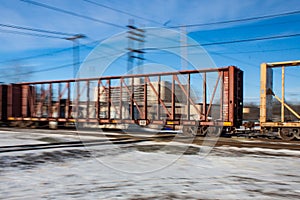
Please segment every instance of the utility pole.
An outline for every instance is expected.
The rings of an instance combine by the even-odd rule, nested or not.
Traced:
[[[79,69],[80,61],[80,57],[79,40],[77,39],[85,38],[86,36],[82,34],[77,34],[71,37],[65,39],[73,42],[73,77],[75,78],[77,73]]]
[[[183,26],[181,28],[180,40],[180,44],[181,48],[180,47],[181,53],[181,70],[187,70],[188,68],[188,64],[187,59],[188,55],[186,54],[188,54],[187,49],[187,43],[186,28],[187,27]]]
[[[131,70],[133,70],[134,64],[134,60],[138,60],[137,65],[138,67],[142,65],[144,60],[144,54],[145,52],[143,51],[145,39],[145,30],[138,28],[135,26],[134,25],[134,21],[132,20],[129,21],[128,30],[128,58],[127,73]]]
[[[144,52],[143,47],[144,49],[145,35],[145,30],[136,27],[133,20],[129,20],[128,31],[128,46],[127,51],[128,49],[128,54],[127,73],[133,73],[135,65],[135,60],[136,62],[137,60],[136,65],[138,67],[137,74],[141,73],[141,69],[144,59]],[[135,111],[135,105],[134,100],[135,98],[138,103],[141,98],[143,93],[144,87],[141,87],[141,85],[144,81],[140,78],[131,78],[131,83],[127,83],[131,85],[131,89],[130,104],[129,111],[131,120],[132,119],[139,118],[139,116],[136,116]]]
[[[80,54],[79,43],[78,39],[85,38],[86,36],[82,34],[77,34],[71,37],[65,39],[73,42],[73,77],[75,80],[76,76],[76,75],[79,69],[80,63]],[[75,98],[75,104],[76,116],[78,119],[79,111],[79,101],[80,103],[79,94],[80,90],[79,89],[79,83],[78,81],[75,87],[76,87],[76,96],[79,98]],[[68,102],[68,105],[70,105],[70,102]]]

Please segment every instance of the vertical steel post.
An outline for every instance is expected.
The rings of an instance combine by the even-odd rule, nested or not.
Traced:
[[[56,108],[57,106],[57,116],[58,118],[62,116],[60,115],[61,105],[61,83],[58,83],[58,99],[57,102],[58,100],[57,105]]]
[[[110,118],[111,120],[111,79],[109,79],[107,80],[108,84],[108,112],[107,110],[108,114],[107,116],[109,120]]]
[[[144,81],[144,117],[143,115],[144,119],[147,119],[147,83],[148,82]]]
[[[266,63],[262,63],[261,65],[261,69],[260,76],[261,74],[260,87],[260,123],[265,122],[266,122],[267,116],[266,99],[267,81],[267,65]]]
[[[99,79],[97,83],[97,95],[96,110],[96,116],[97,114],[96,118],[99,119],[100,117],[100,94],[101,90],[100,92],[101,83],[100,85],[101,80]]]
[[[13,105],[13,85],[9,85],[7,89],[7,117],[14,117],[13,112],[13,107],[12,109]]]
[[[207,107],[206,109],[207,105],[207,93],[206,78],[206,72],[204,72],[203,75],[203,112],[204,116],[203,120],[206,121],[207,121],[207,117],[206,119],[207,113]]]
[[[67,85],[67,98],[65,112],[67,115],[66,114],[65,118],[71,118],[71,111],[70,106],[71,102],[70,95],[71,97],[70,92],[71,94],[70,87],[70,82],[68,82]]]
[[[21,101],[22,111],[21,109],[22,113],[22,117],[29,117],[27,116],[28,104],[28,99],[29,95],[28,91],[29,87],[28,85],[22,85],[21,88]]]
[[[285,99],[285,68],[286,67],[282,66],[282,75],[281,80],[282,78],[281,82],[282,80],[282,89],[281,93],[282,91],[282,95],[281,110],[281,122],[284,122],[285,120],[285,111],[284,113],[285,109],[284,111],[285,107],[284,108],[285,101],[284,103]]]
[[[90,114],[90,111],[89,106],[90,108],[89,104],[90,106],[90,81],[86,81],[87,88],[87,92],[86,96],[87,100],[86,105],[86,117],[87,121],[88,121],[90,117],[89,118]]]
[[[50,83],[49,85],[49,89],[48,104],[48,117],[52,117],[52,83]]]
[[[38,109],[41,109],[36,112],[39,112],[40,110],[40,117],[43,117],[43,113],[44,115],[43,111],[43,107],[45,95],[44,86],[45,85],[41,84],[40,94],[40,98],[39,103],[40,106],[38,106]]]
[[[187,100],[186,98],[187,104],[187,120],[190,120],[190,74],[188,74],[188,78],[187,89]]]
[[[228,73],[229,79],[228,84],[229,82],[229,94],[228,111],[229,121],[234,123],[235,119],[236,116],[234,115],[237,108],[236,109],[235,103],[236,105],[235,99],[236,91],[236,87],[235,80],[237,79],[237,75],[233,66],[230,66],[228,69]]]
[[[161,113],[160,109],[160,105],[161,91],[161,76],[158,76],[158,88],[157,103],[157,119],[160,120],[160,113]]]
[[[130,110],[131,119],[134,120],[134,78],[131,78],[131,95],[130,93],[131,97],[131,101]]]
[[[172,116],[172,120],[175,120],[176,110],[176,105],[175,100],[176,102],[175,97],[176,97],[175,94],[175,75],[173,75],[172,78],[172,95],[171,93],[172,97],[172,113],[171,111]]]
[[[30,105],[31,109],[31,117],[36,117],[35,107],[36,101],[37,96],[36,87],[32,87],[31,90],[31,97],[32,97]]]
[[[74,83],[77,85],[76,90],[76,103],[75,101],[76,106],[75,104],[76,110],[76,114],[77,112],[76,118],[78,119],[80,115],[79,109],[80,97],[80,82],[78,81]]]
[[[224,119],[224,113],[223,115],[224,111],[223,112],[224,106],[223,107],[224,102],[224,73],[223,71],[219,72],[217,72],[221,74],[221,82],[220,97],[220,118],[222,122]]]
[[[122,82],[123,78],[121,78],[120,81],[120,102],[119,100],[120,113],[119,111],[120,117],[118,118],[122,119],[123,117],[122,109],[123,105],[121,104],[123,104],[122,100],[123,98],[123,94],[122,90],[123,86],[123,80]]]

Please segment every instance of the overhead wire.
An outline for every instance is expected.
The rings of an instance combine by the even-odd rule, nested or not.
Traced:
[[[245,54],[252,53],[269,52],[274,52],[295,50],[299,50],[300,48],[300,47],[296,47],[294,48],[290,48],[274,49],[269,49],[261,50],[245,51],[234,52],[218,51],[213,51],[219,54],[229,54],[227,55],[235,54],[233,55],[238,54]],[[151,54],[167,54],[167,52],[154,52]],[[188,53],[191,54],[195,54],[193,53]]]
[[[26,75],[30,74],[43,72],[56,70],[59,69],[70,67],[72,67],[75,65],[73,64],[78,65],[79,65],[83,63],[83,62],[85,63],[92,62],[99,59],[106,58],[108,56],[120,55],[118,54],[120,53],[115,53],[117,54],[107,55],[102,55],[102,56],[87,60],[88,61],[79,61],[75,63],[71,63],[57,66],[53,67],[51,67],[44,69],[37,70],[25,72],[23,73],[8,75],[0,76],[0,78],[4,78],[18,76]]]
[[[300,33],[297,33],[295,34],[280,35],[265,37],[259,37],[246,39],[236,40],[227,41],[217,42],[207,43],[199,44],[183,45],[173,46],[169,46],[158,48],[152,47],[154,48],[146,48],[142,50],[162,50],[175,48],[188,47],[206,46],[219,45],[227,44],[240,43],[257,41],[268,40],[280,39],[284,38],[299,37],[300,35]]]
[[[106,8],[107,9],[112,10],[116,12],[120,13],[133,17],[146,21],[161,25],[162,23],[156,21],[148,18],[143,17],[133,14],[130,13],[122,10],[111,7],[98,2],[93,1],[89,0],[82,0],[84,1],[91,4],[96,5],[100,7]]]
[[[300,34],[288,34],[290,35],[286,35],[272,36],[268,37],[254,38],[238,40],[229,41],[219,42],[208,43],[191,45],[181,46],[171,46],[159,48],[147,48],[143,50],[161,50],[173,48],[189,47],[204,46],[216,45],[225,44],[237,43],[244,42],[248,42],[264,40],[281,39],[279,38],[295,37],[300,36]],[[68,48],[64,50],[60,50],[56,52],[51,52],[46,54],[42,54],[30,57],[28,57],[17,59],[9,60],[5,61],[1,61],[0,63],[8,62],[16,60],[20,60],[27,59],[36,58],[48,55],[54,53],[58,53],[63,52],[63,51],[72,49],[73,48]],[[95,41],[91,43],[88,43],[91,44],[96,42],[100,42],[101,40],[97,41]],[[87,44],[83,44],[80,46],[86,46]]]
[[[167,26],[167,28],[172,28],[189,27],[215,25],[223,24],[240,22],[258,20],[262,19],[278,17],[297,14],[300,14],[300,10],[296,10],[296,11],[287,12],[268,15],[252,17],[247,18],[230,20],[215,22],[206,23],[192,24],[173,26]],[[68,14],[79,17],[98,22],[113,26],[124,29],[125,27],[113,23],[83,15],[70,11],[59,8],[45,4],[30,0],[19,0],[21,1],[29,3],[38,6],[46,8],[67,14]],[[83,0],[83,1],[112,10],[121,13],[131,16],[158,24],[162,24],[161,23],[150,19],[132,14],[128,12],[123,11],[119,9],[116,9],[100,3],[89,0]]]
[[[19,61],[28,60],[32,59],[39,58],[51,55],[57,54],[63,52],[68,51],[73,49],[73,47],[69,47],[71,48],[67,48],[51,52],[43,53],[44,54],[39,54],[31,56],[30,56],[19,58],[12,59],[0,61],[0,64],[4,63],[15,62]]]
[[[296,47],[294,48],[288,48],[276,49],[260,50],[248,51],[232,52],[219,52],[217,53],[224,54],[245,54],[252,53],[267,52],[274,52],[283,51],[298,50],[300,49],[300,47]]]
[[[300,11],[296,11],[292,12],[273,15],[269,15],[265,16],[248,18],[235,20],[231,20],[219,22],[207,23],[199,24],[195,24],[183,25],[186,27],[204,26],[211,25],[224,24],[237,22],[248,21],[259,19],[261,19],[275,17],[281,16],[294,14],[298,14]],[[292,34],[288,35],[283,35],[266,37],[256,38],[252,38],[239,40],[227,41],[219,42],[207,43],[200,45],[202,46],[219,45],[224,44],[228,44],[246,42],[256,41],[265,40],[278,39],[283,38],[296,37],[300,35],[298,34]],[[73,63],[69,65],[64,65],[45,69],[41,70],[37,70],[30,73],[35,73],[44,71],[48,71],[62,68],[73,65],[75,63]],[[175,26],[171,27],[167,27],[170,28],[183,27],[181,26]],[[93,2],[88,0],[83,0],[87,2]],[[115,9],[115,11],[122,12],[122,11]],[[22,1],[29,2],[26,0],[20,0]],[[112,8],[106,7],[109,9],[113,10]],[[130,15],[134,17],[138,17],[138,16]],[[94,21],[93,18],[89,19]],[[177,48],[175,47],[168,47],[171,48]],[[64,11],[62,8],[60,11]],[[126,11],[122,13],[126,14]],[[103,6],[101,7],[105,7],[105,5]],[[70,13],[68,12],[68,14],[72,14]],[[181,47],[183,46],[179,46],[177,47]],[[250,52],[246,52],[244,53],[248,53]],[[81,16],[80,14],[78,17]],[[139,17],[141,20],[142,18]],[[75,13],[77,17],[77,14]],[[191,45],[186,45],[189,46]]]
[[[35,28],[30,27],[18,26],[19,25],[6,24],[0,23],[0,26],[3,27],[17,29],[21,30],[25,30],[30,31],[44,33],[53,34],[60,35],[73,36],[76,34],[67,33],[56,31],[47,30]]]
[[[200,24],[184,25],[185,26],[195,26],[210,25],[217,24],[228,23],[244,21],[261,19],[289,15],[295,14],[299,14],[300,12],[300,11],[291,11],[293,12],[289,12],[276,14],[261,16],[248,18],[233,20],[223,21],[219,22],[207,23]],[[50,9],[62,12],[69,14],[71,14],[76,16],[87,17],[73,12],[68,11],[58,8],[44,4],[30,0],[19,0],[21,1],[33,4],[34,5],[41,6]],[[112,8],[99,3],[88,0],[82,0],[93,4],[97,4],[99,6],[105,7],[112,10],[123,13],[128,15],[132,15],[131,14],[121,10]],[[125,28],[125,27],[115,24],[108,22],[109,25],[113,25],[113,26],[117,25],[117,27]],[[215,43],[214,46],[220,43]],[[224,44],[224,42],[221,42],[220,44]],[[228,43],[234,43],[235,41],[231,42]],[[134,16],[141,18],[140,16]],[[203,46],[207,45],[205,44],[201,45]],[[212,45],[212,44],[206,44],[208,45]],[[178,26],[176,27],[180,27],[182,26]],[[89,19],[91,18],[89,17],[88,17]]]
[[[201,46],[220,45],[224,45],[232,43],[249,42],[254,41],[265,40],[278,39],[288,37],[295,37],[300,35],[298,34],[293,34],[289,35],[285,35],[273,36],[268,37],[254,38],[238,40],[229,41],[215,42],[205,43],[200,45]],[[262,16],[250,18],[251,20],[267,18],[276,17],[287,15],[298,14],[300,13],[300,11],[295,11],[291,12],[283,13],[272,15]],[[167,47],[162,49],[165,49],[174,48],[189,47],[194,46],[192,45],[179,45],[181,46]],[[235,20],[234,20],[219,22],[216,23],[223,23],[236,22],[246,20],[250,20],[248,17],[247,19]],[[270,24],[269,22],[268,24],[261,25],[263,24],[255,25],[251,25],[251,27],[262,26],[268,25],[272,25],[275,23]],[[274,24],[288,23],[292,23],[289,21],[287,22],[278,22]],[[217,24],[215,23],[207,23],[205,24],[202,25],[208,25]],[[184,27],[182,26],[175,26],[178,27]],[[285,50],[291,50],[289,49],[282,49]],[[278,50],[273,50],[276,51],[280,51]],[[158,49],[154,49],[152,50],[156,50]],[[249,26],[248,24],[247,28]],[[173,26],[174,28],[176,27],[174,26]],[[159,35],[156,36],[159,37]],[[196,46],[198,46],[198,45],[194,45]],[[235,27],[238,28],[240,27]],[[272,51],[271,49],[270,52]]]
[[[248,21],[253,20],[257,20],[262,19],[271,18],[283,16],[299,14],[300,12],[299,10],[295,11],[289,12],[275,14],[269,15],[260,16],[248,18],[241,19],[231,20],[216,22],[209,23],[195,24],[184,25],[176,26],[169,26],[166,28],[178,28],[183,27],[202,26],[213,25],[230,23]],[[260,40],[277,39],[287,37],[291,37],[298,36],[298,34],[294,34],[296,35],[280,36],[276,36],[268,38],[266,37],[261,38],[257,38],[241,40],[232,41],[218,42],[209,43],[201,44],[201,46],[220,45],[233,43],[244,42],[256,41]],[[186,46],[182,46],[182,45],[178,47],[179,48],[184,47]],[[188,46],[185,47],[187,47],[192,46],[190,45]],[[260,25],[256,25],[254,26],[258,26]],[[169,48],[173,48],[173,47],[171,47]]]
[[[71,67],[75,64],[73,63],[71,64],[67,64],[54,67],[46,68],[47,69],[36,70],[25,72],[17,74],[8,75],[0,76],[0,78],[3,78],[12,77],[25,75],[32,74],[42,72],[51,71],[64,68],[69,67]],[[80,64],[80,62],[76,62],[78,63],[74,63],[76,64]]]
[[[45,53],[41,54],[34,55],[30,56],[24,57],[19,58],[11,59],[0,61],[0,64],[5,63],[21,61],[26,60],[34,59],[44,57],[46,56],[58,54],[63,52],[73,50],[74,47],[68,47],[70,48],[66,48],[55,51]],[[83,44],[79,44],[79,47],[85,47],[90,49],[94,47],[92,47],[88,45],[92,45],[100,42],[102,40],[95,40],[97,41],[93,41],[89,43]]]
[[[8,30],[0,29],[0,32],[7,33],[17,34],[22,35],[32,36],[39,37],[47,38],[58,39],[66,39],[65,37],[61,37],[52,35],[40,34],[35,33],[31,33],[19,31]]]
[[[46,8],[60,12],[71,15],[79,17],[98,22],[124,29],[125,27],[115,24],[94,18],[93,18],[62,9],[37,2],[29,0],[19,0],[21,1],[29,3],[38,6]],[[240,19],[217,22],[198,24],[183,25],[188,27],[195,26],[202,26],[219,24],[223,24],[237,22],[255,20],[267,18],[277,17],[282,16],[296,14],[300,13],[300,11],[295,11],[291,12],[277,14],[269,15],[255,17]],[[299,36],[300,34],[291,34],[289,35],[283,35],[266,37],[237,40],[229,41],[217,42],[201,44],[201,46],[217,45],[226,44],[255,41],[264,40],[278,39],[282,38],[295,37]],[[100,6],[126,14],[130,14],[130,13],[109,7],[98,3],[99,5]],[[185,47],[180,45],[181,46],[166,47],[160,49],[172,48],[176,48]],[[158,48],[149,48],[146,50],[158,50]],[[187,47],[192,46],[199,46],[197,45],[186,45]],[[83,0],[90,3],[93,1],[85,0]],[[173,26],[171,27],[167,27],[170,28],[174,28],[177,26]],[[142,17],[136,16],[137,17],[141,18]],[[176,27],[180,27],[182,26],[178,26]]]
[[[299,14],[300,14],[300,13],[300,12],[299,10],[294,11],[269,15],[259,16],[247,18],[231,20],[215,22],[208,23],[192,24],[183,25],[175,26],[164,26],[167,28],[175,28],[186,27],[203,26],[214,25],[231,23],[247,21],[250,21],[262,19],[271,18],[290,15]],[[78,17],[79,17],[97,22],[103,23],[109,25],[124,29],[127,27],[116,24],[102,20],[101,20],[87,16],[70,11],[59,8],[45,4],[30,0],[19,0],[25,2],[26,2],[31,4],[60,12]],[[113,8],[100,3],[89,0],[83,0],[83,1],[99,6],[118,12],[139,18],[144,20],[151,21],[155,23],[159,24],[161,23],[152,20],[123,11],[122,10]]]
[[[201,26],[216,25],[232,23],[241,22],[257,20],[271,18],[285,16],[289,15],[300,14],[300,10],[298,10],[289,12],[275,14],[260,16],[252,17],[240,19],[229,20],[216,22],[204,23],[195,24],[191,24],[175,26],[168,26],[168,28],[172,28],[189,27],[197,27]]]
[[[99,19],[95,18],[80,14],[70,11],[56,7],[45,4],[30,0],[19,0],[23,2],[24,2],[37,6],[46,8],[52,10],[62,13],[78,17],[84,19],[100,23],[112,26],[117,28],[126,29],[126,28],[127,27],[123,26],[113,23],[109,22]]]

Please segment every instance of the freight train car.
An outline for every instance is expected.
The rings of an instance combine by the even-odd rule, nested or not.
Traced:
[[[295,109],[290,106],[286,100],[285,93],[286,82],[285,79],[285,72],[287,68],[295,67],[300,65],[300,60],[296,61],[281,62],[269,63],[261,63],[261,75],[260,98],[260,121],[261,131],[263,134],[267,134],[277,132],[280,137],[284,140],[300,139],[300,114]],[[276,70],[281,69],[281,81],[279,82],[281,85],[281,96],[280,98],[273,89],[273,70]],[[279,119],[274,117],[274,103],[278,102],[281,106]],[[299,91],[292,91],[295,93],[299,93]]]
[[[69,126],[75,123],[81,127],[124,128],[131,124],[136,124],[143,127],[180,129],[195,134],[205,135],[210,126],[219,132],[223,129],[231,133],[242,124],[243,94],[243,71],[236,67],[230,67],[157,73],[101,77],[97,78],[31,82],[6,85],[2,85],[1,114],[2,120],[12,125],[23,126],[59,126]],[[196,88],[192,89],[195,84]]]
[[[31,82],[6,85],[0,85],[0,120],[9,125],[22,127],[31,126],[51,126],[55,128],[59,126],[72,126],[76,124],[82,127],[117,128],[125,128],[132,123],[143,127],[156,128],[180,129],[187,133],[205,135],[210,131],[218,134],[222,130],[228,133],[235,133],[237,128],[242,125],[243,115],[243,71],[233,66],[228,67],[220,68],[171,72],[114,76],[86,79]],[[260,135],[272,135],[276,134],[284,140],[300,139],[300,114],[285,101],[285,67],[300,66],[300,61],[287,61],[289,62],[267,63],[261,64],[260,113]],[[273,89],[273,70],[278,68],[282,70],[281,81],[281,99]],[[280,119],[274,117],[273,105],[277,100],[281,106],[281,114]],[[208,82],[209,74],[216,74],[215,82]],[[195,98],[192,87],[192,82],[196,87],[196,92],[201,98]],[[211,87],[209,95],[206,88]],[[287,117],[287,112],[294,117]]]

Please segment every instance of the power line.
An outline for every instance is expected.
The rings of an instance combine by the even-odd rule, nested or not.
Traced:
[[[202,46],[218,45],[223,44],[240,43],[247,42],[258,41],[265,40],[269,40],[285,38],[296,37],[300,36],[300,33],[295,34],[281,35],[265,37],[255,38],[246,39],[238,40],[229,41],[219,42],[210,43],[202,44]]]
[[[9,75],[1,76],[0,77],[1,78],[13,77],[17,76],[21,76],[31,74],[43,72],[56,70],[59,69],[69,67],[74,65],[74,63],[71,63],[72,64],[67,64],[54,67],[52,67],[44,69],[31,71],[22,73]],[[87,61],[80,61],[75,63],[77,65],[79,65],[83,63],[92,62],[99,59],[106,58],[108,56],[118,55],[121,53],[116,53],[118,54],[107,55],[103,55],[99,57],[94,58]],[[81,46],[85,46],[87,48],[93,48],[86,45],[88,45],[101,41],[101,40],[97,41],[94,41],[90,43],[86,44],[82,44]],[[150,61],[149,59],[145,59],[145,60],[149,60]],[[63,51],[65,50],[60,50]],[[58,50],[57,52],[59,52]],[[51,54],[50,52],[49,54]]]
[[[101,7],[111,10],[116,11],[116,12],[124,14],[137,18],[147,21],[152,22],[158,24],[160,24],[161,26],[162,23],[155,21],[154,20],[143,17],[136,15],[132,14],[128,12],[113,8],[114,7],[110,7],[106,5],[96,2],[88,0],[82,0],[84,1],[91,4],[96,5],[100,7]]]
[[[120,26],[120,25],[109,22],[95,18],[87,16],[70,11],[59,8],[45,4],[44,4],[37,2],[29,0],[19,0],[34,5],[45,8],[59,12],[67,14],[81,18],[96,22],[112,26],[123,29],[126,29],[126,27]]]
[[[47,69],[35,70],[31,71],[17,74],[10,75],[0,76],[0,78],[3,78],[12,77],[26,75],[36,73],[50,71],[58,69],[60,69],[68,67],[73,67],[73,63],[71,64],[67,64],[54,67],[46,68]],[[77,63],[75,64],[80,64],[81,62]]]
[[[31,71],[17,74],[10,75],[0,76],[0,78],[12,77],[17,76],[27,75],[30,74],[43,72],[56,70],[59,69],[69,67],[74,65],[75,64],[73,63],[69,64],[66,64],[54,67],[52,67],[44,69]],[[107,58],[107,56],[115,56],[121,54],[119,53],[115,53],[117,54],[105,55],[101,54],[101,56],[100,57],[96,57],[92,59],[90,59],[86,61],[79,61],[75,63],[77,65],[83,64],[84,63],[93,62],[100,59],[105,58]],[[88,44],[83,44],[84,47],[85,45],[88,49],[89,48],[91,47],[87,46]],[[88,43],[91,44],[99,41],[95,41],[91,43]],[[128,60],[126,59],[122,58],[126,61]],[[150,61],[152,60],[146,59],[144,60],[148,60]]]
[[[69,47],[71,48],[67,48],[56,51],[46,53],[42,54],[41,54],[30,56],[19,58],[18,58],[7,60],[0,61],[0,64],[4,63],[15,62],[24,60],[28,60],[38,58],[45,57],[45,56],[57,54],[63,52],[68,51],[73,49],[73,47]]]
[[[292,35],[287,35],[273,36],[269,37],[255,38],[239,40],[230,41],[220,42],[210,43],[202,44],[201,46],[217,45],[234,43],[247,42],[262,40],[278,39],[283,38],[299,36],[299,34],[290,34]],[[293,11],[295,12],[284,13],[275,15],[271,15],[258,17],[248,18],[249,19],[231,20],[230,22],[236,21],[260,19],[262,18],[269,17],[281,16],[289,14],[295,14],[299,12],[300,12],[300,11]],[[65,38],[53,36],[38,34],[33,34],[20,32],[12,31],[5,31],[8,32],[15,33],[19,34],[37,36],[41,37],[54,38],[65,39]],[[176,46],[174,47],[167,47],[161,49],[170,48],[178,48],[182,46]],[[34,1],[26,0],[19,0],[26,2],[31,3]],[[39,4],[39,6],[44,5],[47,6],[47,5],[34,2],[35,5],[35,3]],[[33,58],[36,56],[32,56],[33,57],[27,57],[24,59],[28,59]],[[229,21],[226,22],[216,22],[219,23],[229,23]],[[189,46],[199,46],[197,45],[186,45]],[[45,54],[45,55],[54,54],[52,53],[47,53],[49,54]],[[63,11],[61,8],[59,11]],[[41,55],[37,55],[36,57],[38,57]],[[55,7],[51,7],[50,9],[51,9]],[[151,48],[150,48],[147,50],[151,50]],[[5,62],[9,62],[7,61],[2,61]],[[211,23],[209,24],[213,24],[215,23]],[[35,30],[39,30],[41,29],[37,29]],[[60,51],[59,51],[57,52],[62,52]]]
[[[247,51],[240,51],[234,52],[230,51],[232,52],[221,51],[217,52],[219,51],[210,52],[210,53],[215,54],[223,54],[221,55],[225,54],[229,55],[236,54],[244,54],[253,53],[257,53],[264,52],[262,53],[269,52],[273,52],[286,51],[299,50],[300,48],[300,47],[296,47],[294,48],[290,48],[274,49],[259,50]],[[166,52],[154,52],[151,54],[169,54]],[[188,53],[191,54],[195,54],[193,53]]]
[[[38,32],[45,33],[60,35],[73,36],[76,34],[67,33],[56,31],[46,30],[34,28],[21,26],[14,25],[8,24],[4,24],[0,23],[0,26],[3,27],[18,29],[23,30]]]
[[[273,36],[261,38],[256,38],[240,40],[230,41],[214,43],[209,43],[201,45],[204,46],[220,44],[238,43],[239,42],[247,42],[259,40],[263,40],[276,39],[280,38],[291,37],[300,36],[300,34],[291,34],[289,35]],[[38,70],[26,73],[26,74],[35,73],[41,72],[54,70],[67,67],[73,65],[73,62],[72,64],[68,64],[55,67],[45,69],[41,70]],[[160,49],[175,48],[182,47],[180,46],[172,46],[174,47],[157,48],[155,49]],[[90,60],[91,61],[92,61],[106,57],[107,56],[103,56]],[[198,45],[186,45],[189,46],[200,46]],[[232,57],[226,56],[228,58],[232,59]],[[80,64],[83,62],[79,62],[76,64]],[[218,53],[218,55],[223,56],[225,55],[220,55],[220,53]],[[155,48],[151,48],[152,51]],[[23,75],[25,74],[21,74],[19,75]],[[240,61],[239,59],[238,61]],[[247,64],[249,64],[248,62]],[[2,78],[1,76],[0,78]]]
[[[279,39],[282,38],[295,37],[300,36],[300,34],[292,34],[288,35],[284,35],[265,37],[259,38],[255,38],[239,40],[228,41],[211,43],[199,44],[191,45],[187,45],[184,47],[203,46],[218,45],[225,44],[236,43],[245,42],[249,42],[263,40]],[[55,54],[70,50],[73,48],[67,48],[65,49],[64,49],[56,51],[43,54],[40,54],[32,56],[14,59],[8,60],[0,61],[0,63],[4,63],[16,61],[31,59],[33,59]],[[179,48],[183,46],[168,46],[170,47],[156,48],[148,48],[144,50],[162,50],[164,49]],[[95,43],[98,43],[103,40],[97,40],[90,43],[84,44],[79,45],[81,46],[85,46],[88,48],[92,48],[87,45],[91,45]],[[242,53],[246,53],[263,52],[267,52],[265,51],[248,51],[246,52],[240,52]],[[297,48],[290,48],[288,49],[270,50],[271,51],[289,50],[294,49],[299,49]]]
[[[73,67],[74,64],[79,65],[83,63],[92,62],[99,59],[106,58],[107,56],[108,55],[102,55],[102,56],[91,59],[87,61],[79,61],[75,63],[74,62],[70,64],[66,64],[58,66],[48,68],[44,69],[36,70],[22,73],[9,75],[1,76],[0,77],[1,78],[13,77],[18,76],[26,75],[30,74],[43,72],[56,70],[59,69],[70,67]],[[119,55],[119,53],[117,54],[110,55],[108,56],[118,55]]]
[[[271,18],[290,15],[299,14],[300,10],[296,10],[296,11],[281,13],[269,15],[260,16],[247,18],[230,20],[224,21],[215,22],[207,23],[193,24],[174,26],[168,26],[167,28],[191,27],[214,25],[231,23],[247,21],[250,21],[262,19]],[[126,28],[124,27],[113,23],[98,19],[83,15],[70,11],[44,4],[30,0],[19,0],[21,1],[29,3],[38,6],[53,10],[67,14],[86,19],[93,21],[98,22],[109,25],[124,29]],[[131,16],[139,18],[145,20],[153,22],[158,24],[162,24],[160,23],[150,19],[135,15],[121,10],[117,9],[101,4],[100,3],[88,0],[83,0],[83,1],[99,6],[125,14]]]
[[[300,10],[296,10],[298,11],[294,11],[282,13],[276,14],[268,15],[253,17],[248,18],[238,19],[223,21],[207,23],[191,24],[185,25],[173,26],[167,27],[170,28],[189,27],[197,27],[202,26],[215,25],[224,24],[240,22],[249,21],[264,19],[278,17],[285,16],[289,15],[300,14]]]
[[[252,53],[267,52],[273,52],[284,51],[295,50],[299,50],[300,48],[300,47],[297,47],[293,48],[289,48],[277,49],[261,50],[248,51],[236,52],[219,52],[217,53],[224,54],[241,54]]]
[[[65,39],[67,38],[56,36],[50,35],[40,34],[32,33],[17,31],[8,30],[0,29],[0,32],[7,33],[17,34],[22,35],[33,36],[46,38],[61,39]]]
[[[34,59],[43,57],[51,55],[58,54],[63,52],[68,51],[73,49],[73,47],[68,47],[70,48],[66,48],[59,50],[51,52],[40,54],[35,55],[31,56],[24,57],[13,59],[6,60],[0,61],[0,64],[5,63],[14,62],[18,61]],[[95,43],[99,43],[100,39],[99,41],[94,41],[86,44],[80,44],[79,47],[80,47],[93,48],[87,45],[93,45]]]
[[[283,24],[293,24],[290,26],[295,26],[296,24],[296,23],[300,22],[300,20],[287,20],[289,21],[276,22],[268,23],[252,24],[248,24],[245,26],[244,27],[240,26],[234,26],[226,29],[231,31],[237,29],[243,29],[247,28],[248,29],[253,28],[262,27],[266,28],[266,26],[273,26],[275,25],[277,27],[281,26]],[[209,30],[210,32],[214,31],[218,31],[223,30],[224,32],[224,29],[222,28],[214,28]]]
[[[44,4],[37,2],[29,0],[19,0],[25,2],[42,7],[54,10],[60,12],[61,12],[75,16],[87,19],[114,26],[125,29],[125,27],[115,24],[101,20],[93,18],[62,9]],[[300,13],[300,11],[293,11],[291,12],[281,13],[277,14],[261,16],[248,18],[233,20],[219,22],[196,24],[184,25],[187,26],[200,26],[209,25],[220,24],[237,22],[254,20],[282,16],[296,14]],[[89,0],[83,0],[90,3],[96,4],[99,6],[105,7],[109,9],[113,10],[127,14],[132,14],[123,11],[106,6]],[[204,44],[201,46],[210,45],[224,44],[228,42],[222,42],[220,43],[208,44]],[[167,27],[169,28],[182,27],[180,26],[174,26],[172,27]],[[244,41],[238,41],[236,42],[246,42],[250,40],[246,40]],[[231,41],[231,42],[228,43],[235,43],[236,41]],[[141,17],[137,16],[135,16],[139,18]],[[261,39],[256,39],[259,40]]]
[[[219,42],[208,43],[200,44],[187,45],[183,46],[182,45],[176,46],[172,46],[157,48],[148,48],[142,50],[160,50],[176,48],[187,47],[207,46],[218,45],[229,44],[238,43],[251,42],[256,41],[269,40],[280,39],[285,38],[296,37],[300,36],[300,33],[295,34],[281,35],[265,37],[255,38],[246,39],[236,40],[227,41]]]

